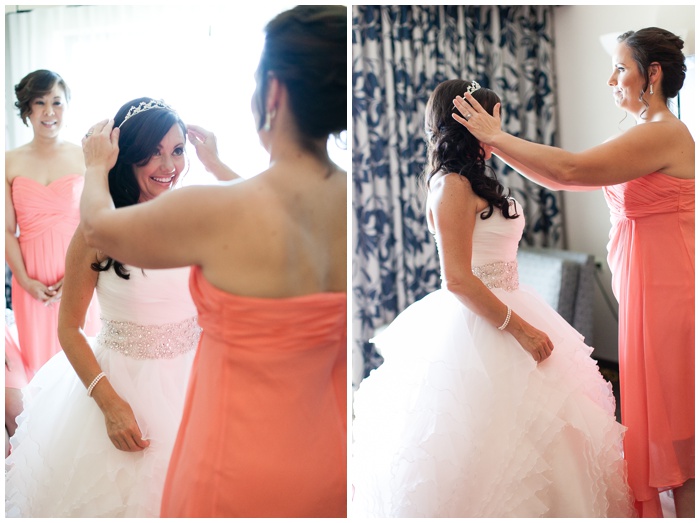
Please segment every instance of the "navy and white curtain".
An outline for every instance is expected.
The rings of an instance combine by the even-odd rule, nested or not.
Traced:
[[[497,92],[501,98],[503,127],[510,133],[535,142],[553,145],[555,130],[555,106],[553,64],[553,6],[353,6],[352,43],[353,121],[352,173],[353,183],[353,385],[382,361],[369,342],[376,329],[392,321],[401,310],[440,286],[439,266],[435,244],[425,225],[425,195],[419,181],[425,160],[424,109],[432,90],[442,81],[457,78],[475,80]],[[527,223],[523,239],[527,245],[560,247],[562,230],[559,196],[516,175],[496,159],[491,163],[502,181],[523,206]]]

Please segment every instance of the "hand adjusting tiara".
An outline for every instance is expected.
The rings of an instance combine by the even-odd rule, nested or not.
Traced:
[[[147,111],[151,109],[166,109],[174,112],[174,110],[162,100],[152,100],[149,102],[142,102],[137,106],[131,106],[124,119],[118,127],[120,128],[128,120],[132,117],[142,112]]]
[[[476,81],[472,81],[470,86],[467,87],[467,93],[471,94],[475,91],[481,88],[481,87]]]

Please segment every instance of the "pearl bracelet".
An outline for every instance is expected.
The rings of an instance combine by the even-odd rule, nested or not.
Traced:
[[[508,306],[507,313],[507,315],[503,324],[499,327],[498,326],[498,330],[504,330],[507,326],[508,325],[511,318],[511,308],[512,307]]]
[[[93,380],[89,386],[87,390],[87,394],[90,398],[94,388],[101,379],[105,377],[105,373],[104,372],[100,372]]]

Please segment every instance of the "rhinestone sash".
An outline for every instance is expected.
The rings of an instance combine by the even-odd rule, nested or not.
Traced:
[[[500,288],[509,291],[517,290],[519,285],[517,260],[509,262],[496,262],[474,267],[472,269],[473,274],[479,278],[489,289],[496,288]]]
[[[197,323],[197,316],[183,321],[160,325],[143,325],[127,322],[102,319],[102,328],[96,338],[97,346],[101,346],[135,359],[171,359],[195,349],[199,340],[201,329]]]

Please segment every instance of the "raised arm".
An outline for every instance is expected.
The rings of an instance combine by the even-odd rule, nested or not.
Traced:
[[[219,181],[229,181],[242,178],[219,159],[217,146],[216,137],[213,133],[199,126],[190,124],[187,126],[189,139],[196,149],[197,155],[207,171],[213,174]]]
[[[165,268],[198,265],[204,241],[212,225],[206,221],[207,195],[220,189],[216,187],[190,187],[176,190],[162,195],[146,203],[115,209],[109,192],[108,173],[117,158],[119,129],[112,129],[113,121],[93,125],[94,133],[84,144],[86,163],[86,180],[81,199],[81,227],[88,245],[124,263],[144,268]]]
[[[442,277],[448,291],[454,294],[465,306],[497,327],[503,324],[509,308],[471,272],[471,267],[473,230],[477,219],[479,200],[473,192],[469,183],[465,178],[456,174],[449,174],[434,182],[429,193],[429,211],[433,221],[440,258]],[[521,345],[537,362],[541,362],[551,354],[553,346],[547,335],[525,322],[516,312],[512,310],[510,320],[505,330],[515,337]]]
[[[505,163],[517,172],[526,178],[535,183],[554,191],[566,190],[569,191],[591,191],[599,189],[599,187],[593,186],[585,186],[567,185],[547,178],[529,168],[503,152],[494,148],[491,153],[496,156]]]
[[[98,279],[98,273],[90,268],[91,263],[97,260],[97,252],[84,242],[82,232],[77,230],[68,248],[66,259],[66,268],[64,292],[59,311],[58,336],[64,352],[86,389],[102,371],[83,330],[87,311]],[[148,446],[149,442],[143,439],[131,407],[114,390],[107,376],[99,380],[92,390],[92,396],[103,413],[108,436],[117,449],[125,451],[140,451]]]
[[[513,136],[500,129],[500,104],[496,105],[493,117],[468,93],[464,93],[466,98],[456,97],[454,104],[463,116],[453,114],[454,118],[463,125],[482,142],[493,147],[512,159],[516,159],[524,169],[564,186],[597,187],[622,183],[655,172],[664,172],[669,166],[669,155],[663,151],[672,150],[675,133],[670,132],[670,122],[653,122],[636,126],[616,138],[580,153],[573,153],[557,148],[527,141]]]

